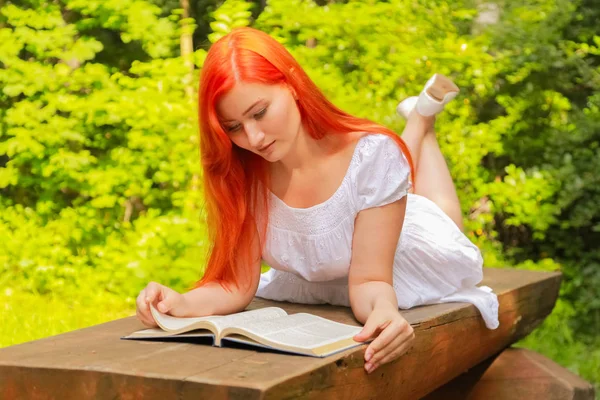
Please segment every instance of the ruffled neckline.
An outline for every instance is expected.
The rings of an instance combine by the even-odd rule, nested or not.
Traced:
[[[348,166],[345,174],[340,184],[334,193],[327,199],[322,202],[312,206],[308,207],[294,207],[290,206],[273,193],[268,187],[267,189],[270,196],[277,202],[285,208],[295,212],[310,212],[325,206],[333,200],[343,188],[346,182],[350,177],[352,168],[355,163],[358,156],[359,148],[362,147],[365,138],[374,135],[373,133],[368,133],[360,138],[355,146],[350,162]]]

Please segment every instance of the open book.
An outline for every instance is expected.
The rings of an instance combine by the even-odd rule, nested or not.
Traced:
[[[343,324],[307,313],[300,313],[288,315],[283,309],[276,307],[270,307],[223,316],[215,316],[188,318],[175,317],[160,313],[155,307],[151,305],[151,312],[156,322],[161,329],[155,328],[137,331],[121,339],[154,339],[194,337],[212,337],[215,346],[221,347],[228,341],[234,342],[292,353],[318,357],[325,357],[344,350],[359,346],[366,342],[354,342],[353,337],[361,331],[362,327]]]

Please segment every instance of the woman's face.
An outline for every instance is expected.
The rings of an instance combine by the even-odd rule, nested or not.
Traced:
[[[286,85],[268,85],[253,83],[238,83],[217,103],[217,111],[222,127],[235,145],[259,155],[270,162],[280,161],[293,145],[301,128],[301,117],[293,94]]]

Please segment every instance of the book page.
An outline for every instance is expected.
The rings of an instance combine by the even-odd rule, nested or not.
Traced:
[[[280,318],[288,315],[283,309],[276,307],[266,307],[264,308],[247,311],[220,317],[217,321],[213,321],[217,327],[219,332],[229,327],[236,327],[241,328],[253,323],[258,322],[268,321],[276,318]]]
[[[175,317],[159,312],[154,306],[155,305],[150,305],[151,312],[153,317],[159,326],[164,330],[168,332],[175,332],[183,330],[199,322],[206,321],[214,322],[218,320],[221,316],[193,317],[189,318]]]
[[[159,338],[163,339],[168,338],[183,338],[187,337],[192,338],[197,338],[210,337],[214,338],[214,335],[210,331],[202,329],[190,331],[188,332],[175,335],[169,333],[159,328],[150,328],[148,329],[140,330],[132,333],[129,335],[122,337],[122,339],[148,339]]]
[[[267,321],[259,321],[245,324],[242,330],[258,337],[263,337],[274,343],[293,347],[309,349],[319,347],[345,339],[351,338],[362,330],[362,327],[343,324],[332,321],[311,314],[299,313]]]

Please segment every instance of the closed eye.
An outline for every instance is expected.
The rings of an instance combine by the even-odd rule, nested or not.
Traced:
[[[235,132],[241,129],[241,124],[234,124],[236,125],[225,126],[224,129],[228,132]],[[257,120],[261,120],[259,119],[263,118],[266,113],[267,109],[267,107],[265,107],[253,115],[253,117]]]
[[[228,132],[234,132],[238,131],[241,127],[240,123],[235,125],[225,127],[225,130]]]
[[[254,114],[254,118],[257,119],[261,119],[266,113],[267,109],[266,107],[264,108],[258,112]]]

